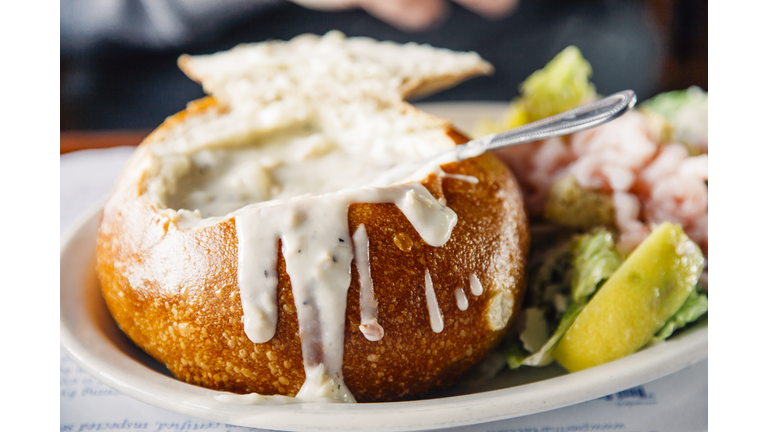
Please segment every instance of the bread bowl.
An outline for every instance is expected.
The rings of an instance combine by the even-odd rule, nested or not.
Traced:
[[[395,163],[418,160],[467,140],[447,123],[405,103],[402,98],[434,91],[492,69],[475,54],[451,52],[413,44],[402,46],[332,33],[322,37],[304,35],[287,42],[270,42],[241,47],[211,56],[180,58],[180,66],[212,96],[190,103],[186,110],[169,118],[141,144],[124,169],[103,209],[97,241],[97,273],[107,306],[120,328],[138,345],[186,382],[228,392],[295,396],[297,401],[365,402],[410,399],[452,383],[493,349],[519,309],[524,289],[524,269],[529,237],[520,191],[509,169],[491,154],[436,166],[415,181],[380,185],[373,181]]]

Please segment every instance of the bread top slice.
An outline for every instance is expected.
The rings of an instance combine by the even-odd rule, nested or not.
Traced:
[[[298,36],[289,41],[273,41],[240,45],[228,51],[204,56],[181,56],[179,66],[190,78],[202,84],[205,91],[225,103],[234,104],[260,102],[267,103],[288,97],[335,98],[354,100],[361,98],[375,98],[384,101],[395,101],[422,96],[453,86],[468,78],[493,72],[493,67],[474,52],[457,52],[414,43],[399,44],[362,37],[348,38],[340,31],[332,31],[323,36],[308,34]]]

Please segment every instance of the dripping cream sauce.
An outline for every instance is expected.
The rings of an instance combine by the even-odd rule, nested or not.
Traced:
[[[361,333],[370,341],[380,340],[387,333],[378,322],[378,307],[368,262],[369,244],[365,226],[361,224],[350,239],[347,221],[347,208],[354,203],[395,203],[427,244],[437,247],[446,244],[457,221],[457,215],[449,208],[441,204],[419,182],[383,187],[372,187],[346,190],[314,197],[292,200],[279,205],[250,210],[235,217],[238,240],[238,281],[243,309],[246,336],[256,343],[267,342],[274,336],[277,324],[277,249],[280,242],[297,310],[306,380],[296,397],[295,402],[307,401],[353,402],[354,398],[344,384],[342,372],[345,312],[348,288],[351,282],[351,263],[355,259],[360,277]],[[428,269],[425,275],[425,292],[431,328],[436,333],[442,332],[444,324]],[[473,295],[482,293],[477,277],[473,273],[470,277]],[[240,400],[249,403],[264,403],[272,400],[252,397]],[[467,298],[457,296],[458,308],[467,309]]]

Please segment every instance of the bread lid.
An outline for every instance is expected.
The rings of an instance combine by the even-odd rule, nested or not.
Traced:
[[[273,41],[240,45],[226,52],[200,56],[181,56],[179,66],[190,78],[202,84],[205,91],[220,101],[230,104],[249,103],[256,101],[268,102],[296,96],[351,99],[372,98],[395,102],[408,98],[423,96],[455,85],[468,78],[493,72],[493,67],[474,52],[457,52],[414,43],[400,44],[378,41],[363,37],[348,38],[340,31],[332,31],[322,36],[307,34],[298,36],[289,41]]]

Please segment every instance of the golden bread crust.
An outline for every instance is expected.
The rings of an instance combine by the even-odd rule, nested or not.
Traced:
[[[442,166],[446,173],[474,176],[480,180],[476,185],[457,178],[430,176],[422,182],[435,197],[455,211],[459,219],[448,243],[442,247],[427,246],[395,204],[353,204],[348,211],[350,235],[360,223],[365,224],[370,242],[370,270],[379,307],[379,322],[386,333],[380,341],[368,341],[360,331],[359,276],[353,261],[352,281],[347,298],[343,369],[345,382],[359,402],[411,399],[451,383],[490,352],[518,311],[524,292],[524,266],[530,238],[520,190],[510,171],[493,155],[487,154],[461,162]],[[282,253],[278,258],[278,321],[276,334],[268,343],[252,343],[244,333],[237,277],[238,246],[234,218],[201,229],[181,230],[142,196],[143,172],[141,168],[143,153],[184,117],[219,108],[211,97],[190,104],[187,110],[170,118],[144,141],[128,164],[104,208],[98,236],[97,272],[106,304],[121,329],[140,347],[164,364],[181,380],[213,389],[244,393],[296,395],[305,379],[296,311]],[[428,268],[446,328],[439,334],[431,331],[423,281]],[[485,289],[479,297],[469,293],[469,275],[475,273]],[[462,287],[469,300],[468,310],[459,311],[454,289]],[[487,315],[495,313],[505,319],[493,328]],[[458,142],[466,139],[450,129],[449,135]]]

